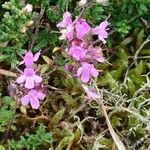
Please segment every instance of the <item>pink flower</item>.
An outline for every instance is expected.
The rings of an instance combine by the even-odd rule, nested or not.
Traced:
[[[85,62],[82,64],[82,68],[81,66],[77,71],[77,76],[80,77],[82,82],[85,83],[89,82],[90,78],[93,77],[97,77],[99,73],[98,70],[95,69],[93,64],[90,64]]]
[[[98,26],[94,28],[92,32],[93,32],[94,35],[98,35],[99,40],[101,40],[105,45],[106,41],[105,38],[109,37],[108,36],[107,30],[108,30],[107,26],[110,24],[106,21],[108,20],[104,21]]]
[[[71,14],[67,11],[68,12],[65,12],[63,16],[63,20],[59,23],[57,25],[58,29],[60,27],[61,28],[65,28],[69,25],[72,24]]]
[[[45,94],[41,92],[38,92],[34,90],[30,90],[27,95],[23,96],[21,99],[21,104],[25,106],[29,104],[30,103],[32,108],[34,109],[38,109],[40,105],[40,104],[39,100],[43,100],[45,98]]]
[[[71,41],[73,39],[74,35],[74,28],[72,24],[69,25],[65,28],[67,29],[62,29],[59,31],[63,34],[58,38],[61,40],[67,40]]]
[[[99,62],[104,62],[105,60],[105,58],[103,56],[102,49],[100,48],[92,48],[94,49],[90,49],[90,53],[91,57]]]
[[[90,27],[87,23],[85,19],[80,19],[76,21],[75,25],[76,35],[78,39],[82,39],[90,30]]]
[[[28,68],[32,67],[33,63],[33,62],[37,61],[40,55],[40,52],[39,52],[34,55],[33,54],[31,51],[27,51],[29,52],[26,52],[24,58],[23,56],[23,61],[20,62],[19,65],[26,64],[24,65]]]
[[[22,75],[19,77],[18,78],[16,81],[18,84],[21,84],[25,82],[25,88],[30,89],[34,88],[35,84],[40,83],[42,81],[42,77],[41,77],[37,75],[35,75],[35,70],[34,72],[33,68],[25,68],[24,71],[23,75]]]
[[[83,58],[85,57],[86,51],[85,49],[79,46],[74,45],[69,49],[68,54],[78,61]]]
[[[100,96],[99,95],[95,93],[86,86],[87,85],[82,84],[82,86],[88,97],[90,99],[96,100],[100,98]]]
[[[31,4],[27,4],[24,9],[25,11],[29,13],[32,12],[33,8],[33,7]]]

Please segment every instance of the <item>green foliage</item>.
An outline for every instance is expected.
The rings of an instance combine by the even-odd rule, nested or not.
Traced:
[[[119,36],[123,37],[127,35],[132,29],[137,29],[135,28],[142,29],[143,27],[143,25],[140,18],[142,17],[146,19],[148,16],[148,11],[150,8],[150,2],[147,0],[143,1],[137,0],[114,0],[110,0],[108,5],[106,6],[99,5],[93,2],[93,3],[90,7],[86,9],[85,14],[86,17],[91,24],[95,24],[94,25],[99,23],[107,18],[107,16],[111,15],[109,19],[110,23],[111,22],[110,26],[111,30],[115,30],[115,32],[117,31],[118,33],[115,33],[113,37],[114,39],[114,36]],[[119,41],[119,37],[117,40]],[[121,37],[120,39],[122,39]]]
[[[0,61],[4,61],[4,60],[8,63],[10,63],[11,61],[12,68],[18,63],[16,55],[17,53],[17,51],[21,53],[23,52],[22,47],[29,39],[29,36],[27,35],[27,31],[30,27],[29,23],[33,20],[33,17],[35,17],[35,13],[28,13],[24,11],[23,7],[25,7],[25,3],[24,5],[21,1],[13,0],[9,1],[11,2],[6,2],[2,5],[4,9],[8,10],[6,11],[4,15],[1,23],[0,24],[0,46],[1,50]]]
[[[0,150],[4,150],[6,149],[2,146],[4,145],[0,145]]]
[[[63,117],[65,110],[65,108],[63,108],[57,112],[53,117],[52,122],[52,126],[54,126],[59,123],[59,122]]]
[[[50,133],[46,133],[45,127],[46,128],[43,124],[40,124],[35,134],[26,133],[26,135],[25,136],[21,136],[20,138],[21,139],[17,141],[13,139],[8,141],[9,145],[9,149],[13,149],[16,150],[25,148],[29,150],[37,150],[38,148],[38,146],[43,145],[43,146],[45,145],[46,147],[47,143],[49,145],[48,143],[51,143],[52,139],[52,134]]]
[[[14,107],[14,103],[10,97],[6,96],[5,97],[1,97],[0,100],[1,107],[0,108],[0,117],[1,115],[0,120],[0,132],[3,132],[7,130],[7,125],[8,127],[9,123],[15,114],[15,112],[13,108]],[[12,128],[14,127],[12,126],[11,126]]]
[[[74,134],[70,132],[69,131],[68,135],[65,136],[60,142],[56,148],[56,150],[63,150],[63,148],[70,144],[73,140],[74,138]]]

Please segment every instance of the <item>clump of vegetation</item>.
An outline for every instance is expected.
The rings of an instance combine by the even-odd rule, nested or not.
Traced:
[[[0,3],[1,7],[0,18],[0,111],[0,149],[5,150],[6,149],[49,150],[77,149],[86,150],[103,150],[116,149],[143,150],[150,149],[150,113],[150,105],[149,101],[150,97],[150,38],[149,34],[150,28],[149,17],[150,1],[130,0],[131,1],[115,0],[104,1],[94,0],[89,1],[57,0],[29,0],[25,1],[15,0],[10,0],[6,2],[3,0]],[[65,30],[68,25],[62,26],[63,17],[66,11],[71,15],[73,29],[71,31],[74,34],[69,39],[66,33],[71,30]],[[101,53],[96,57],[93,55],[89,57],[89,51],[83,55],[75,53],[76,47],[72,52],[71,49],[74,44],[83,50],[91,48],[99,49]],[[82,76],[84,73],[83,68],[86,61],[86,65],[99,71],[92,75],[92,72],[86,72],[89,76],[88,80]],[[107,21],[107,25],[102,31],[95,35],[93,29],[99,26],[103,21]],[[83,35],[78,34],[79,20],[84,27],[79,32]],[[83,73],[74,74],[81,69]],[[106,33],[101,38],[101,33]],[[28,80],[30,84],[27,84]]]

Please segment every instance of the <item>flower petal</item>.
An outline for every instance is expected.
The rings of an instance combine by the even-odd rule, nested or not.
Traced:
[[[34,82],[33,77],[26,77],[25,86],[25,88],[30,89],[34,88]]]
[[[71,15],[68,11],[64,13],[63,16],[63,20],[59,23],[57,25],[58,29],[59,27],[63,28],[67,27],[69,24],[73,24],[72,23]]]
[[[78,39],[82,39],[85,35],[86,34],[90,31],[90,27],[86,22],[84,19],[81,19],[77,20],[77,21],[75,25],[76,34],[78,35],[76,35]]]
[[[77,74],[78,78],[82,73],[83,71],[83,67],[81,67],[77,70]]]
[[[91,74],[93,77],[97,77],[99,73],[98,70],[94,69],[96,68],[91,68]]]
[[[18,64],[21,65],[25,63],[24,59],[23,61],[22,61]]]
[[[33,97],[35,98],[31,98],[30,101],[31,107],[34,109],[38,109],[40,105],[39,101],[37,97]]]
[[[41,53],[39,52],[38,52],[34,55],[33,60],[34,62],[38,60]]]
[[[100,98],[100,96],[96,93],[95,93],[86,86],[87,85],[82,84],[82,86],[88,97],[90,99],[96,100]]]
[[[23,83],[25,81],[25,77],[26,76],[22,75],[21,76],[17,78],[16,82],[19,84]]]
[[[21,100],[21,104],[25,106],[29,104],[30,97],[27,95],[23,97],[19,100]]]
[[[34,75],[33,79],[35,83],[40,83],[42,81],[42,77],[38,76],[39,75]]]
[[[41,92],[37,92],[37,97],[41,100],[43,100],[45,98],[45,94]]]
[[[85,83],[86,83],[90,80],[90,76],[89,72],[83,71],[81,77],[81,81]]]
[[[104,39],[105,38],[100,35],[98,35],[99,40],[103,42],[103,44],[106,44],[106,40]]]

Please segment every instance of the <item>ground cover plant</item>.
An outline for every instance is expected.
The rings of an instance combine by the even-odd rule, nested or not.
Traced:
[[[81,1],[70,0],[1,0],[0,5],[1,9],[0,14],[0,150],[104,150],[150,150],[150,21],[150,0],[79,0]]]

